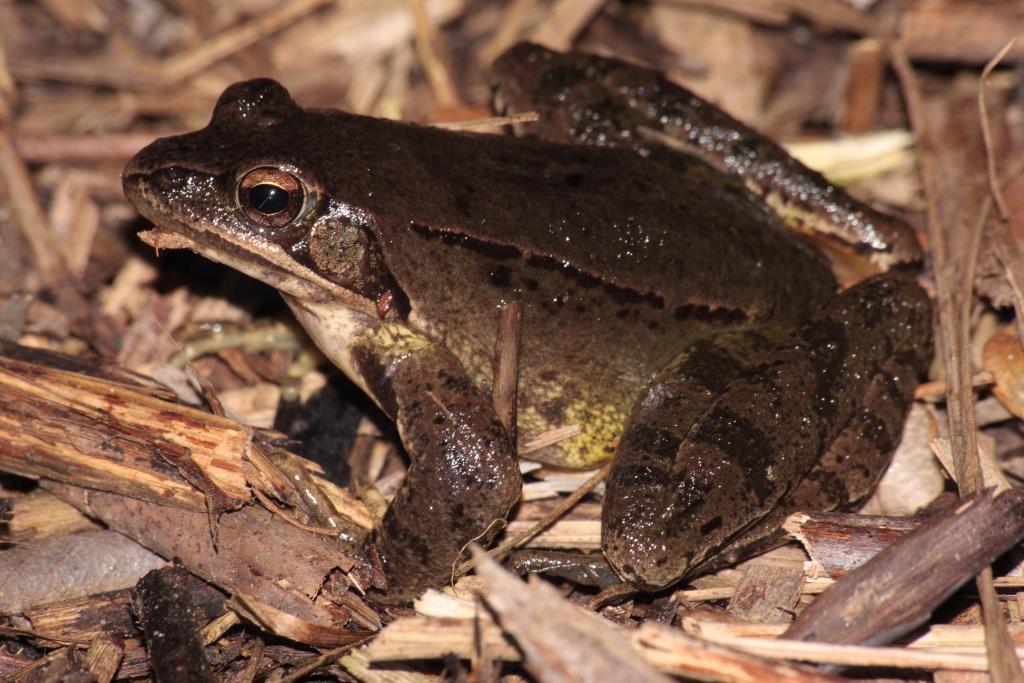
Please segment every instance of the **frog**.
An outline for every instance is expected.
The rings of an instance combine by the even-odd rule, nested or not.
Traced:
[[[867,494],[888,462],[930,347],[930,303],[910,273],[892,268],[840,292],[827,258],[788,225],[740,173],[664,143],[609,144],[466,132],[297,105],[283,85],[264,77],[229,86],[219,98],[209,124],[202,130],[156,140],[131,158],[123,173],[124,196],[156,226],[142,238],[158,248],[187,248],[275,287],[318,348],[393,421],[410,461],[406,477],[370,539],[368,550],[382,564],[389,588],[381,599],[404,601],[451,579],[454,564],[470,542],[490,539],[522,495],[518,451],[537,437],[568,426],[570,435],[530,454],[530,458],[562,467],[589,467],[611,459],[602,518],[603,553],[619,578],[642,590],[659,590],[757,545],[777,531],[780,513],[796,505],[841,506]],[[491,396],[499,315],[513,302],[523,307],[515,434],[497,413]],[[516,47],[496,64],[496,74],[526,55],[538,66],[542,47]],[[890,260],[906,243],[893,247],[874,235],[866,251]],[[564,56],[586,65],[641,69],[595,56]]]

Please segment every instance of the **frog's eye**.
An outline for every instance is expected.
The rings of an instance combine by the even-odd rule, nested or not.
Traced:
[[[296,177],[289,173],[272,167],[259,167],[248,172],[238,181],[237,194],[238,204],[248,218],[260,226],[270,228],[280,228],[287,225],[298,216],[303,206],[305,193],[302,185]]]

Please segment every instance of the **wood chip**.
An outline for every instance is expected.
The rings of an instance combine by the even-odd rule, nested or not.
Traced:
[[[608,624],[564,601],[553,587],[535,579],[526,584],[501,568],[492,559],[479,559],[483,552],[477,551],[474,557],[478,560],[477,571],[488,584],[489,590],[485,597],[487,605],[494,611],[504,630],[510,633],[524,656],[524,666],[534,676],[545,683],[599,681],[603,682],[666,683],[670,680],[636,657],[635,653]]]
[[[217,680],[205,653],[199,631],[200,623],[187,586],[189,573],[180,566],[172,565],[148,573],[139,583],[133,595],[133,602],[145,634],[155,678],[162,681],[183,680],[198,683],[213,683]]]
[[[990,488],[934,515],[917,529],[889,546],[864,565],[850,572],[800,614],[786,635],[786,639],[851,644],[876,644],[889,642],[926,621],[934,609],[958,588],[1024,536],[1024,490],[1014,489],[997,495]]]
[[[728,613],[743,620],[761,623],[787,623],[793,621],[794,609],[802,591],[804,575],[802,568],[791,568],[766,565],[753,565],[746,570],[728,605]]]

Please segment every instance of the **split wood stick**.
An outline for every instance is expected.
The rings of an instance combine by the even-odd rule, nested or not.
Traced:
[[[493,388],[493,403],[499,418],[514,439],[516,432],[517,393],[519,369],[519,360],[522,332],[522,315],[523,307],[521,302],[513,302],[501,309],[496,349],[496,359]]]

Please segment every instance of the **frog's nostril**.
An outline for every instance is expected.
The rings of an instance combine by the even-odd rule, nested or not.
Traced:
[[[124,171],[122,175],[122,190],[125,197],[134,204],[133,198],[140,196],[145,176],[129,165]]]
[[[137,176],[142,172],[142,169],[140,161],[140,155],[136,153],[129,161],[122,172],[122,177],[125,183],[130,177]]]

